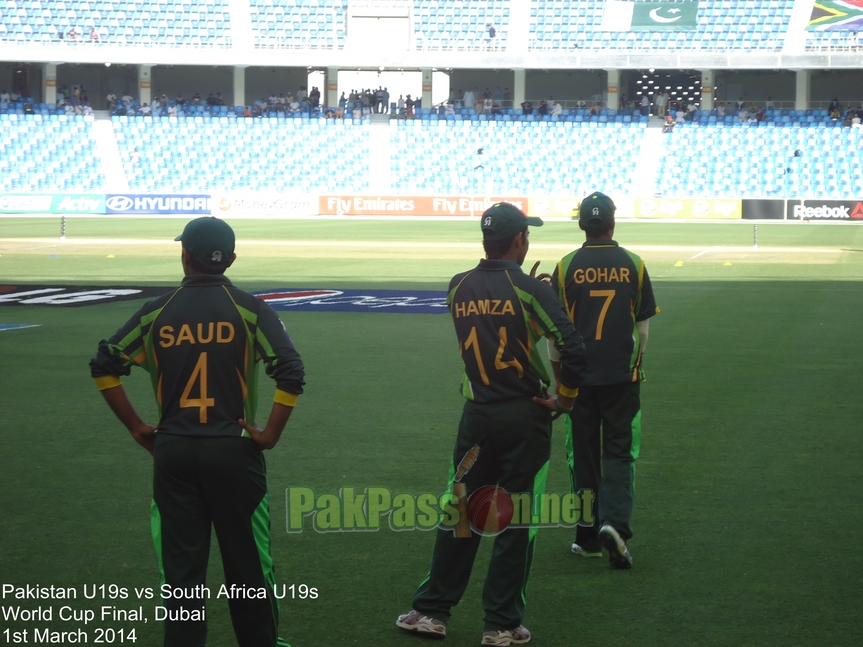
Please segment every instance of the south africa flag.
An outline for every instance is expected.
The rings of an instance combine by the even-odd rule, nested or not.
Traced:
[[[847,30],[854,31],[863,30],[863,0],[816,0],[806,29],[811,31],[834,30]]]

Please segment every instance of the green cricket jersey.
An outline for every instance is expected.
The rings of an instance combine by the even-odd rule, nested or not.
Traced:
[[[149,372],[160,411],[158,432],[188,436],[248,436],[238,422],[240,418],[254,422],[257,408],[257,363],[262,360],[267,374],[277,383],[276,401],[292,407],[303,388],[303,365],[278,315],[263,301],[237,288],[223,275],[191,275],[184,278],[180,288],[144,305],[110,340],[101,340],[96,356],[90,361],[91,373],[101,390],[119,385],[119,376],[130,374],[132,366],[141,366]]]
[[[552,279],[552,287],[556,290],[576,328],[584,334],[587,358],[587,369],[584,380],[585,385],[604,385],[634,382],[640,380],[641,358],[640,340],[635,330],[635,323],[649,318],[660,312],[655,302],[651,284],[643,260],[611,240],[589,240],[582,247],[566,256],[558,263]]]
[[[462,386],[463,397],[478,402],[491,402],[523,396],[542,396],[548,387],[549,379],[537,342],[544,337],[550,338],[561,353],[561,395],[575,397],[585,371],[585,358],[582,340],[554,293],[543,283],[525,274],[517,263],[504,260],[482,260],[475,269],[457,275],[451,280],[447,300],[453,319],[465,370]]]

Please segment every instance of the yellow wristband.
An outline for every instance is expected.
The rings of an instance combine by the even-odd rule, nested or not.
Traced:
[[[274,402],[285,406],[292,407],[296,406],[298,395],[284,391],[278,388],[275,393]]]
[[[122,383],[118,376],[114,375],[109,375],[93,378],[99,390],[102,391],[121,386]]]

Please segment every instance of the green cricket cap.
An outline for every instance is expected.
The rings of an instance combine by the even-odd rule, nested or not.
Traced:
[[[204,216],[188,222],[181,235],[174,239],[178,241],[182,241],[182,245],[194,258],[205,263],[219,265],[227,263],[234,252],[235,244],[235,235],[231,227],[224,221],[211,216]]]
[[[481,221],[484,240],[501,240],[524,231],[528,225],[535,226],[543,226],[543,221],[537,217],[529,217],[522,211],[510,203],[501,202],[493,205],[482,214]]]
[[[582,229],[591,228],[603,228],[611,225],[614,221],[614,216],[616,207],[610,197],[600,192],[595,192],[582,200],[579,209],[579,224]]]

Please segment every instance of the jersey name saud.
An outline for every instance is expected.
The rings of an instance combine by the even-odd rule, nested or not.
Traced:
[[[191,324],[183,324],[176,332],[174,327],[169,325],[161,326],[158,331],[159,345],[163,348],[168,348],[185,343],[196,344],[207,344],[211,343],[224,344],[231,343],[235,337],[235,329],[233,324],[228,321],[210,322]]]

